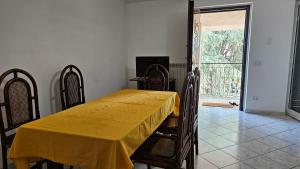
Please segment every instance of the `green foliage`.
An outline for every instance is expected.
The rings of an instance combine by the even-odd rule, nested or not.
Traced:
[[[200,62],[203,63],[221,63],[219,62],[228,63],[241,63],[242,61],[243,48],[244,32],[243,30],[227,30],[225,31],[208,31],[202,32],[201,37],[201,55]]]
[[[201,32],[201,43],[200,41],[201,49],[200,61],[201,65],[200,67],[201,73],[201,89],[200,91],[202,96],[216,97],[220,98],[235,97],[239,97],[240,88],[241,74],[242,64],[235,64],[238,63],[242,63],[244,34],[244,30],[227,30],[225,31],[209,31]],[[206,63],[223,63],[221,64],[204,64]]]

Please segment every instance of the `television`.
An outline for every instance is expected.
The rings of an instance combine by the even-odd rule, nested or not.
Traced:
[[[155,57],[149,56],[137,56],[136,59],[136,76],[139,77],[143,77],[148,66],[152,65],[153,64],[159,64],[163,65],[169,72],[169,57],[167,56],[153,56]]]

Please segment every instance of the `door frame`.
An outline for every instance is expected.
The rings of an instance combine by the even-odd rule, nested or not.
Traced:
[[[239,110],[244,112],[245,106],[245,98],[246,84],[246,80],[248,64],[249,47],[250,41],[249,42],[250,30],[250,19],[251,14],[252,4],[239,4],[239,5],[219,6],[200,8],[198,8],[194,10],[194,15],[196,14],[211,13],[222,12],[226,12],[244,10],[246,11],[245,21],[244,38],[243,52],[242,65],[241,85],[240,98]]]
[[[194,22],[194,9],[195,11],[194,4],[194,0],[188,0],[188,15],[187,36],[187,72],[191,72],[193,68],[193,36],[194,28],[193,30]]]
[[[297,112],[291,109],[289,109],[291,98],[292,87],[293,80],[292,75],[293,77],[294,64],[296,56],[296,47],[298,43],[297,40],[298,37],[300,32],[300,1],[296,1],[295,6],[294,19],[293,32],[292,45],[291,50],[290,63],[289,70],[287,95],[286,104],[286,113],[290,116],[298,120],[300,120],[300,114]],[[298,28],[299,26],[299,30]]]

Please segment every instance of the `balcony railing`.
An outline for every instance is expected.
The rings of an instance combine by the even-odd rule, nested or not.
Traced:
[[[201,96],[207,97],[222,98],[229,98],[238,97],[240,96],[241,76],[242,67],[242,63],[203,63],[200,65],[201,75],[201,81],[200,90]]]

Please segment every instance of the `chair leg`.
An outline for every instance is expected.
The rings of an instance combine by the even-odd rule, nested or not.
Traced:
[[[195,142],[194,140],[196,151],[196,155],[200,154],[199,153],[198,146],[198,126],[195,132]]]
[[[37,169],[42,169],[42,161],[41,161],[37,162],[36,166],[37,164]]]
[[[75,167],[71,166],[70,165],[70,169],[73,169]]]
[[[194,169],[195,167],[195,160],[194,151],[192,151],[191,154],[191,169]]]
[[[189,153],[186,159],[186,169],[191,169],[191,153]]]
[[[149,165],[147,165],[147,169],[151,169],[151,166]]]
[[[190,165],[191,169],[194,169],[194,160],[195,162],[194,156],[195,158],[194,153],[195,153],[194,146],[192,146],[190,152],[190,158],[191,164]]]
[[[2,159],[3,169],[8,169],[7,158],[7,149],[4,147],[3,146],[4,146],[6,145],[2,145],[2,154]]]

